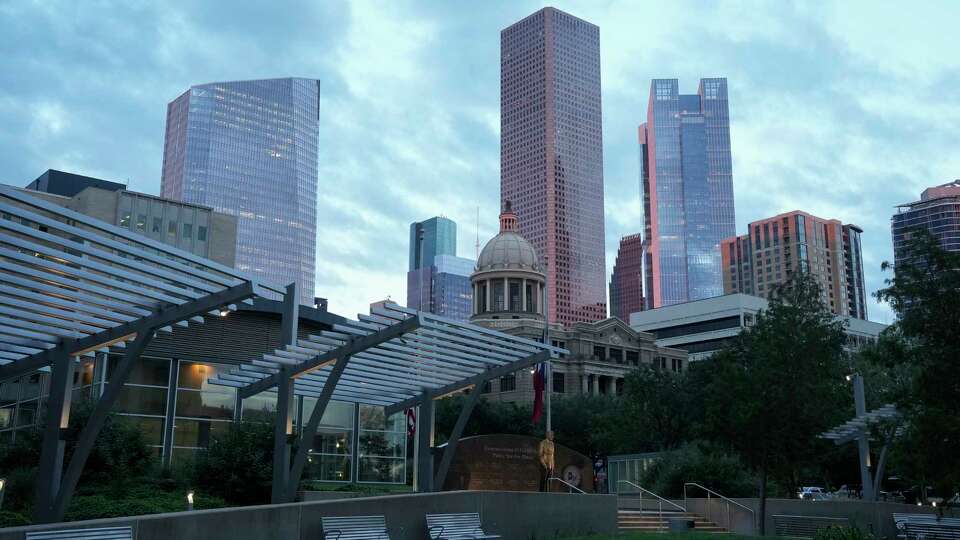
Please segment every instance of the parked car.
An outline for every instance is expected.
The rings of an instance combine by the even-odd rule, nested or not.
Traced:
[[[802,500],[810,500],[814,501],[819,500],[826,500],[830,498],[829,494],[823,487],[810,486],[802,487],[798,493],[798,498]]]

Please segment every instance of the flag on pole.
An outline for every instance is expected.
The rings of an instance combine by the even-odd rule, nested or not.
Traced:
[[[407,424],[407,428],[408,436],[413,437],[416,431],[416,414],[414,408],[410,408],[405,411],[405,413]]]
[[[543,362],[536,365],[533,375],[533,383],[535,394],[533,412],[531,422],[536,423],[540,420],[543,410],[544,393],[546,386],[546,363]]]

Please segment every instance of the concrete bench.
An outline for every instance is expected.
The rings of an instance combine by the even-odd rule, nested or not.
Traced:
[[[491,535],[484,532],[481,525],[479,513],[461,513],[459,514],[427,514],[426,519],[429,537],[433,540],[476,540],[500,538],[500,535]]]
[[[321,518],[324,540],[390,540],[386,525],[385,517],[381,515],[359,516],[325,517]]]
[[[127,526],[125,527],[113,527],[63,530],[36,532],[27,532],[25,535],[25,540],[134,540],[133,526]]]
[[[831,527],[849,527],[850,525],[848,518],[842,518],[818,516],[773,515],[776,536],[780,536],[798,538],[814,538],[818,531]]]
[[[960,518],[940,518],[934,514],[916,514],[894,513],[893,517],[898,533],[897,537],[909,540],[960,540]]]

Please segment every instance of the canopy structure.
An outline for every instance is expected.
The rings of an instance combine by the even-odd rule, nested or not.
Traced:
[[[828,431],[821,434],[821,438],[832,440],[838,445],[855,441],[869,434],[870,427],[885,420],[892,420],[897,418],[898,414],[896,406],[892,404],[887,404],[875,410],[859,415]]]
[[[480,392],[471,392],[446,449],[436,476],[431,475],[432,414],[433,400],[468,388],[481,386],[485,382],[569,353],[565,349],[387,303],[372,309],[372,313],[334,325],[332,330],[308,336],[229,372],[210,379],[210,383],[238,388],[240,397],[246,398],[275,388],[278,395],[278,426],[286,425],[285,431],[276,433],[274,476],[274,502],[292,501],[313,438],[301,435],[298,451],[291,466],[282,453],[288,452],[292,430],[289,418],[290,401],[295,394],[317,398],[317,404],[303,431],[304,435],[315,433],[329,399],[380,406],[389,414],[420,406],[417,430],[419,434],[418,489],[429,491],[433,485],[441,486],[466,421]]]
[[[61,520],[92,445],[135,362],[157,331],[172,331],[172,326],[203,322],[204,315],[220,316],[258,295],[289,295],[290,287],[278,287],[258,282],[233,269],[32,196],[11,186],[0,186],[0,379],[8,379],[41,369],[51,372],[34,516],[37,522]],[[124,353],[82,434],[66,471],[63,466],[64,443],[62,432],[69,419],[74,365],[78,357],[114,349]]]

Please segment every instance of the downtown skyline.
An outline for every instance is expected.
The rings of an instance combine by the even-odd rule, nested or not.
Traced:
[[[260,28],[263,18],[252,12],[240,13],[233,27],[217,30],[212,15],[201,7],[165,6],[164,13],[117,8],[110,18],[64,6],[68,16],[58,18],[26,3],[2,6],[5,50],[17,51],[16,42],[40,50],[32,64],[12,54],[0,79],[0,159],[5,183],[24,185],[41,170],[57,168],[130,183],[131,189],[159,194],[165,105],[189,85],[209,81],[294,76],[317,78],[329,92],[321,96],[317,295],[329,298],[333,312],[362,312],[371,299],[403,297],[408,223],[442,213],[461,223],[460,244],[473,247],[478,205],[481,242],[494,235],[499,204],[498,31],[536,10],[541,4],[499,4],[466,16],[439,4],[378,9],[362,4],[316,8],[333,12],[299,14],[288,29]],[[880,9],[869,22],[858,21],[856,8],[841,5],[742,11],[717,8],[707,17],[716,31],[700,35],[694,51],[686,36],[706,23],[681,19],[682,7],[613,4],[603,9],[584,4],[564,3],[555,6],[600,27],[602,75],[607,278],[620,236],[642,231],[634,126],[643,121],[648,86],[652,78],[727,77],[729,86],[738,232],[750,221],[797,209],[863,226],[864,267],[868,293],[882,286],[881,260],[892,260],[889,221],[892,206],[914,199],[922,189],[957,178],[960,158],[947,151],[960,110],[955,96],[937,92],[958,82],[957,60],[933,53],[946,45],[927,23],[952,20],[948,13],[906,14]],[[650,39],[656,46],[644,53],[643,42],[631,43],[636,23],[658,19]],[[203,35],[202,52],[196,56],[174,37],[188,31]],[[889,310],[869,299],[871,319],[889,322]],[[268,54],[259,43],[273,35],[283,55]],[[42,29],[62,37],[47,44],[32,33]],[[371,34],[390,35],[391,47],[385,51]],[[131,26],[125,32],[111,32],[111,24]],[[391,99],[382,100],[382,88],[391,88]],[[224,62],[222,58],[240,56],[245,62]],[[438,47],[448,41],[470,46]],[[153,40],[148,50],[132,46]]]

